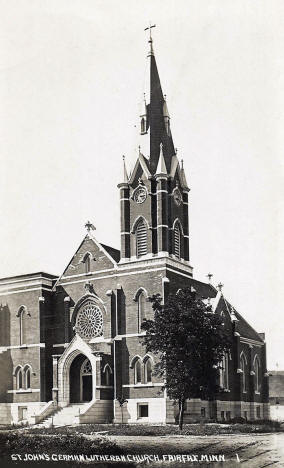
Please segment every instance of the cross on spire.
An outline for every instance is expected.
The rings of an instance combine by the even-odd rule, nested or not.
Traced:
[[[220,282],[219,283],[217,286],[218,289],[221,293],[222,291],[222,289],[224,285]]]
[[[151,21],[149,24],[149,27],[145,28],[144,31],[150,30],[149,31],[149,42],[152,42],[152,37],[151,32],[152,28],[156,27],[156,25],[151,25]]]

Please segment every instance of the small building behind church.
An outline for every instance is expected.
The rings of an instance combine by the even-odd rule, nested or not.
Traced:
[[[269,418],[268,386],[265,336],[256,332],[223,295],[221,285],[216,289],[210,282],[203,282],[194,278],[189,253],[190,232],[188,215],[189,189],[183,164],[178,159],[173,141],[168,104],[162,91],[151,36],[147,58],[148,70],[148,82],[141,105],[139,120],[140,144],[134,169],[129,175],[124,161],[122,181],[118,186],[120,196],[119,207],[121,218],[119,250],[99,242],[94,236],[93,226],[87,222],[87,233],[66,267],[60,276],[41,272],[0,279],[0,417],[1,423],[59,424],[120,422],[127,423],[175,423],[178,408],[163,391],[163,383],[153,372],[157,357],[146,353],[141,341],[141,325],[144,319],[154,317],[149,297],[158,293],[165,299],[180,288],[192,287],[198,295],[211,303],[215,313],[221,314],[233,340],[231,352],[225,355],[220,373],[220,390],[213,401],[191,400],[187,402],[185,421],[212,419],[222,421],[240,417],[251,420]],[[127,400],[121,408],[119,403],[122,399]]]
[[[277,421],[282,422],[284,421],[284,371],[278,370],[269,371],[269,391],[270,413],[270,418]]]

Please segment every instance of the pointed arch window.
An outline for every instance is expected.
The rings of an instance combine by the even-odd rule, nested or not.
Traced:
[[[86,274],[90,272],[91,270],[91,255],[88,251],[84,256],[83,260],[82,261],[84,264],[85,268],[85,272]]]
[[[141,325],[146,317],[146,298],[144,293],[142,292],[141,292],[138,297],[138,332],[142,331],[141,330]]]
[[[181,230],[179,224],[180,223],[176,223],[174,229],[174,255],[178,258],[182,257],[181,256]]]
[[[17,371],[16,369],[16,386],[17,390],[19,390],[23,389],[23,371],[21,367],[18,367]]]
[[[139,359],[137,359],[134,366],[134,383],[137,384],[143,383],[142,382],[142,369],[141,360]]]
[[[105,380],[106,386],[110,386],[110,381],[111,377],[110,370],[109,368],[106,368],[105,373]]]
[[[229,358],[228,353],[225,353],[221,362],[220,373],[220,387],[224,390],[228,390],[229,388],[229,374],[228,370],[229,364]]]
[[[240,367],[242,371],[242,391],[245,393],[247,390],[247,362],[244,354],[241,354],[240,363]]]
[[[27,310],[26,306],[22,305],[19,309],[17,313],[17,317],[19,318],[19,342],[20,346],[26,343],[26,330],[27,326],[26,322],[27,316],[31,316],[30,315]]]
[[[104,375],[104,379],[106,387],[107,386],[111,386],[112,384],[111,378],[112,376],[112,371],[110,366],[108,365],[110,364],[106,364],[103,371]]]
[[[152,382],[152,363],[150,358],[149,358],[145,361],[144,365],[144,369],[145,383],[149,383]]]
[[[261,388],[260,381],[260,362],[258,356],[256,356],[254,362],[254,369],[255,377],[254,375],[255,383],[255,390],[256,392],[260,392],[260,386]]]
[[[136,238],[136,255],[138,258],[147,254],[147,228],[144,220],[140,219],[136,227],[136,232],[135,230]]]
[[[24,382],[23,381],[25,390],[26,389],[30,389],[31,387],[31,369],[29,365],[26,365],[24,368],[23,372]]]

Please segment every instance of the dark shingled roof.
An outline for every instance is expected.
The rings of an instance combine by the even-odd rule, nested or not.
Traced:
[[[238,320],[236,327],[236,331],[243,337],[257,341],[262,342],[264,341],[260,336],[244,318],[234,308],[235,314]],[[217,293],[218,292],[214,286],[208,283],[204,283],[200,281],[193,279],[188,279],[189,286],[193,286],[196,290],[197,294],[205,298],[211,297],[212,298],[216,297]],[[232,307],[230,303],[224,298],[225,302],[227,305],[230,313]]]
[[[119,250],[109,246],[101,243],[101,245],[108,253],[117,263],[120,261],[120,252]]]

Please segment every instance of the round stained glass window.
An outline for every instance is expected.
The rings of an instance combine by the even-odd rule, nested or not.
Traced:
[[[103,317],[100,308],[91,301],[87,301],[82,307],[79,312],[77,316],[75,328],[76,332],[83,338],[88,339],[93,338],[102,334],[103,330]]]

